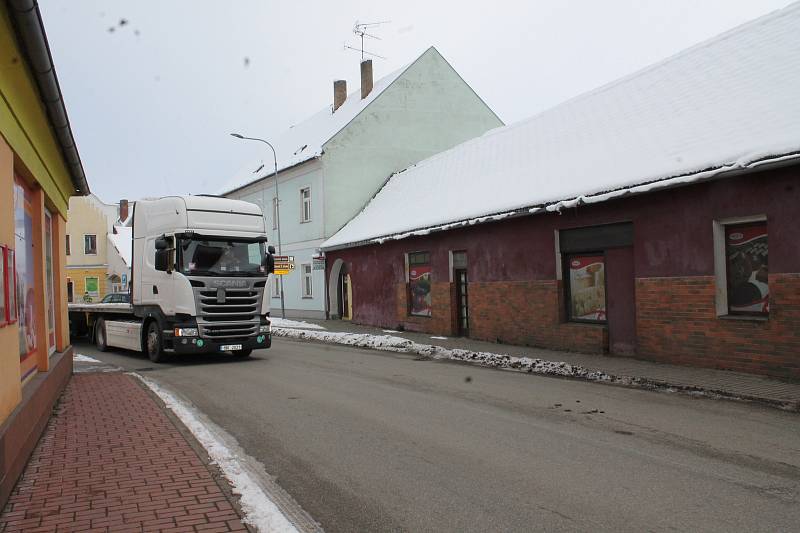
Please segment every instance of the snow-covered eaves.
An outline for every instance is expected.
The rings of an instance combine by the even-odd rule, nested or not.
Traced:
[[[361,98],[360,87],[349,93],[344,103],[334,113],[330,104],[304,121],[291,127],[281,135],[273,144],[276,153],[278,172],[285,170],[321,156],[323,152],[323,146],[356,117],[412,65],[416,60],[373,83],[372,90],[366,98]],[[225,195],[272,175],[275,169],[271,157],[261,160],[249,162],[222,188],[216,194]]]
[[[323,250],[380,242],[519,215],[551,211],[731,175],[777,161],[790,161],[800,150],[800,26],[800,2],[725,33],[624,78],[577,97],[519,123],[495,129],[393,175],[365,209],[322,245]]]
[[[132,265],[132,226],[114,226],[115,233],[113,232],[108,234],[108,238],[120,257],[129,269]]]

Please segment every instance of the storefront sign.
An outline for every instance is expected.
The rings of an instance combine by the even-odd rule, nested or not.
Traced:
[[[323,257],[313,257],[312,259],[313,263],[313,267],[312,265],[313,270],[325,270],[325,258]]]

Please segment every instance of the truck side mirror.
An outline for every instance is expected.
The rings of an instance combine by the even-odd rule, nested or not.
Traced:
[[[271,251],[265,255],[265,262],[266,272],[269,274],[273,274],[275,269],[274,249],[271,245],[270,247]]]
[[[268,253],[272,255],[274,255],[276,250],[275,251],[275,247],[273,245],[269,245],[267,249]]]
[[[155,248],[158,252],[159,251],[165,250],[169,248],[169,244],[165,236],[161,236],[155,239]]]
[[[155,269],[159,271],[168,271],[168,259],[169,255],[168,250],[164,249],[160,249],[159,250],[157,246],[155,253]]]

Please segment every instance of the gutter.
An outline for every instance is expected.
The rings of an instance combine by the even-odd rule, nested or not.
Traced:
[[[7,0],[13,25],[24,56],[33,73],[40,96],[69,172],[76,192],[88,196],[90,190],[72,132],[43,24],[37,0]]]
[[[561,210],[636,195],[676,188],[697,183],[728,178],[796,165],[800,159],[800,151],[758,159],[745,164],[735,163],[712,168],[697,172],[652,181],[586,196],[579,196],[571,199],[549,202],[545,204],[531,205],[496,213],[491,213],[467,219],[463,219],[387,235],[370,238],[354,242],[320,247],[324,252],[332,252],[345,249],[378,244],[382,244],[387,241],[399,240],[410,237],[428,235],[432,233],[525,216],[546,213],[556,213],[560,214]]]

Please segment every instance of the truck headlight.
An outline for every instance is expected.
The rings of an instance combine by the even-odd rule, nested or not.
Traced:
[[[266,323],[268,324],[261,324],[259,327],[259,333],[271,333],[271,323]]]
[[[194,337],[198,336],[198,328],[174,328],[174,335],[177,337]]]

